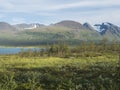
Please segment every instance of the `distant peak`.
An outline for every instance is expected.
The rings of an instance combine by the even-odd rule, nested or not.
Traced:
[[[34,29],[39,28],[45,26],[45,25],[37,23],[25,24],[27,23],[23,23],[21,24],[17,24],[13,26],[19,30],[30,29]]]
[[[11,25],[5,22],[0,22],[0,24],[6,24]]]
[[[77,21],[69,20],[68,20],[64,20],[57,23],[73,23],[82,24],[78,22]]]
[[[108,29],[109,25],[107,22],[103,22],[102,24],[95,24],[94,26],[95,30],[100,31],[98,32],[102,32]]]
[[[92,30],[94,30],[94,28],[87,22],[82,25],[87,29]]]
[[[15,28],[9,24],[5,22],[0,22],[0,30],[4,30],[2,31],[7,30],[15,30]]]
[[[117,26],[111,23],[107,22],[103,22],[102,24],[95,24],[94,26],[95,30],[99,31],[101,34],[102,35],[103,35],[108,32],[114,34],[115,33],[116,35],[119,31],[120,33],[120,28]]]
[[[87,22],[82,25],[84,26],[88,26],[86,27],[92,26]]]
[[[59,22],[53,25],[66,27],[68,28],[75,29],[79,30],[84,28],[82,24],[78,22],[70,20],[66,20]]]

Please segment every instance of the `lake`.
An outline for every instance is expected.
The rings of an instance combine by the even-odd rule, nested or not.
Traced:
[[[40,48],[28,48],[16,47],[8,47],[10,48],[6,47],[0,47],[0,54],[14,54],[18,53],[22,50],[26,51],[30,49],[31,50],[40,50]]]

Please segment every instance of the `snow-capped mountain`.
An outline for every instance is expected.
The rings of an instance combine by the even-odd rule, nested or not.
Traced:
[[[16,37],[17,35],[18,39],[19,37],[18,42],[20,38],[21,39],[22,36],[27,39],[36,38],[32,40],[40,41],[41,39],[42,37],[43,41],[48,40],[68,40],[68,41],[70,40],[75,41],[73,40],[84,41],[98,41],[104,39],[102,38],[106,38],[110,41],[115,40],[120,42],[120,27],[117,26],[111,23],[107,22],[105,22],[101,24],[96,24],[93,26],[88,23],[81,24],[81,23],[74,21],[69,20],[65,20],[51,25],[46,26],[38,23],[27,24],[23,24],[11,25],[7,23],[3,22],[0,23],[0,32],[2,35],[3,31],[6,37],[10,32],[12,32],[11,37],[12,38]],[[46,43],[49,41],[44,42]],[[6,38],[5,37],[1,37],[4,38]],[[31,36],[32,34],[32,38]],[[38,40],[39,38],[40,40]],[[40,43],[39,41],[38,43]]]
[[[96,30],[100,32],[102,32],[108,29],[109,26],[110,28],[110,23],[104,23],[100,24],[96,24],[94,25]]]
[[[111,23],[107,22],[100,24],[95,24],[94,26],[95,30],[99,31],[101,35],[103,35],[109,32],[109,33],[114,34],[120,34],[120,27],[117,26]]]
[[[24,24],[18,24],[14,25],[15,28],[19,30],[30,29],[40,28],[41,27],[45,25],[37,23],[28,24],[22,23]]]

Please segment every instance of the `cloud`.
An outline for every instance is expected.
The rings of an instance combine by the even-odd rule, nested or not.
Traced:
[[[26,20],[24,18],[14,17],[16,18],[12,18],[11,24],[17,24],[22,23],[26,23]]]
[[[66,20],[73,20],[77,21],[81,23],[88,22],[93,25],[97,23],[108,22],[110,22],[117,25],[120,25],[120,20],[119,22],[120,14],[120,10],[109,9],[108,11],[108,9],[106,10],[107,9],[101,10],[101,9],[96,11],[81,12],[75,12],[73,13],[72,11],[60,13],[57,13],[57,14],[53,16],[49,16],[49,18],[53,21],[51,22],[50,22],[46,20],[46,23],[53,23],[54,21],[54,23],[59,21]]]
[[[1,15],[0,13],[0,18],[2,18],[6,16],[2,14]]]
[[[3,15],[4,16],[5,14],[6,18],[5,16],[6,22],[8,17],[9,22],[16,23],[22,23],[31,21],[36,21],[48,23],[56,22],[60,20],[69,19],[75,20],[78,21],[80,20],[82,22],[89,21],[93,23],[101,21],[111,21],[118,24],[119,23],[120,23],[119,19],[120,17],[120,0],[0,0],[0,18],[3,18],[2,20],[4,20]]]
[[[5,12],[25,12],[23,13],[28,12],[32,12],[30,13],[35,12],[46,11],[46,12],[48,11],[61,10],[73,8],[79,8],[77,7],[81,8],[98,7],[110,7],[110,6],[112,7],[118,5],[120,5],[120,3],[117,2],[120,2],[119,0],[76,0],[72,1],[74,0],[69,0],[69,2],[62,1],[58,3],[58,1],[54,0],[0,0],[0,4],[1,2],[0,7],[4,8],[2,9],[4,10],[0,10],[0,11]]]
[[[4,10],[8,10],[13,8],[13,4],[11,3],[6,0],[0,0],[0,8]]]
[[[81,1],[73,3],[64,4],[51,6],[51,7],[46,10],[57,10],[64,9],[75,8],[79,7],[80,9],[80,7],[82,8],[85,7],[83,8],[90,7],[112,7],[118,5],[120,5],[120,3],[118,3],[119,1],[117,0],[107,0],[101,1],[103,0],[96,1],[92,1],[84,0],[86,1]],[[118,1],[118,2],[117,2],[117,1]]]
[[[53,16],[57,15],[57,14],[49,12],[40,12],[35,15],[44,16]]]

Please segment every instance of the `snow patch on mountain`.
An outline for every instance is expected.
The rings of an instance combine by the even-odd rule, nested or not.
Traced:
[[[26,24],[22,23],[24,24],[18,24],[13,26],[19,30],[32,29],[41,28],[39,27],[45,26],[43,24],[35,23],[30,24]]]
[[[33,29],[37,28],[37,27],[36,23],[35,25],[31,25],[31,27],[25,28],[23,29]]]
[[[96,24],[94,25],[94,29],[98,31],[98,32],[102,32],[108,29],[111,25],[110,23],[106,22],[105,22],[101,24]]]

